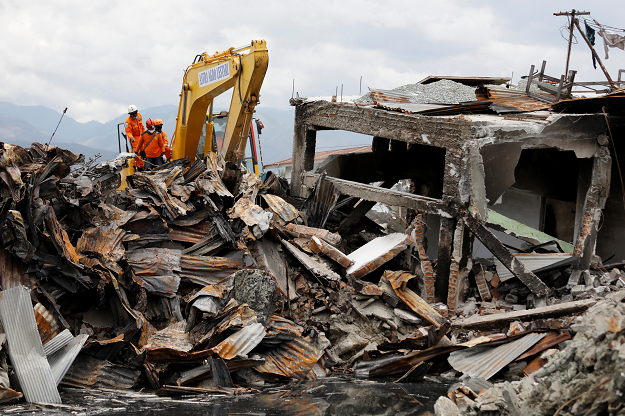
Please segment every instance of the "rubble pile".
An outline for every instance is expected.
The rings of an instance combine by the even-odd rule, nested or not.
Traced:
[[[465,414],[470,415],[511,415],[526,414],[539,415],[622,414],[625,408],[623,397],[625,389],[625,309],[625,292],[613,294],[575,319],[570,328],[575,335],[563,350],[549,349],[540,355],[539,359],[544,362],[543,367],[521,380],[480,386],[470,381],[461,386],[452,386],[447,397],[440,397],[435,407],[437,415]]]
[[[119,192],[122,159],[98,164],[63,149],[37,144],[28,149],[2,143],[0,158],[0,206],[2,289],[0,296],[0,317],[3,327],[0,357],[0,401],[7,402],[23,397],[30,402],[61,403],[57,386],[126,389],[151,388],[164,395],[249,393],[267,383],[326,377],[334,373],[352,373],[358,377],[389,377],[398,381],[416,381],[428,373],[489,379],[500,372],[513,377],[544,371],[549,350],[569,342],[575,314],[597,303],[595,298],[618,289],[619,268],[578,275],[563,271],[562,262],[547,270],[563,289],[550,292],[551,296],[537,297],[515,279],[501,282],[496,267],[470,261],[457,270],[455,288],[445,303],[435,301],[432,283],[436,265],[428,261],[422,242],[422,214],[412,211],[406,232],[390,232],[364,215],[345,229],[342,220],[357,210],[360,200],[342,195],[322,174],[308,198],[291,198],[287,181],[270,173],[264,180],[231,164],[220,169],[214,155],[191,163],[184,159],[126,177],[127,187]],[[573,301],[566,284],[574,289],[580,281],[594,289],[581,291]],[[482,400],[465,385],[459,390],[469,400]]]
[[[334,209],[340,193],[322,181],[308,200],[289,199],[287,183],[272,174],[264,181],[231,165],[221,170],[212,157],[191,164],[184,158],[156,169],[127,176],[128,188],[118,191],[122,161],[110,161],[93,166],[80,155],[54,147],[36,144],[29,149],[2,143],[0,166],[2,247],[0,258],[3,270],[0,312],[8,347],[2,350],[3,395],[5,402],[24,396],[30,402],[60,403],[57,386],[135,388],[147,386],[171,393],[242,392],[233,384],[253,386],[271,380],[325,377],[335,368],[346,368],[386,344],[386,351],[400,350],[404,344],[426,346],[428,337],[444,327],[445,319],[409,288],[412,274],[379,270],[375,283],[362,279],[406,250],[413,238],[403,233],[384,234],[383,229],[367,219],[342,236],[323,228],[342,216]]]

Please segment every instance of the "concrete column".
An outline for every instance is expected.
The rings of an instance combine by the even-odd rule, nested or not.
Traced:
[[[593,159],[592,172],[590,186],[586,194],[582,218],[576,226],[576,231],[575,254],[581,255],[581,259],[577,269],[586,270],[590,267],[591,258],[595,251],[597,235],[602,212],[609,193],[611,174],[611,158],[608,146],[600,146]]]
[[[301,106],[296,106],[296,112],[293,145],[293,151],[292,155],[293,169],[291,176],[291,192],[292,196],[306,197],[305,192],[302,186],[302,181],[301,174],[306,171],[312,170],[314,166],[314,159],[316,143],[316,131],[308,125],[297,121],[301,119],[301,115],[297,113],[303,111]]]

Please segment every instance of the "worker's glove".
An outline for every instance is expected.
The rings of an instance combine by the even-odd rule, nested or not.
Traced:
[[[163,154],[162,157],[163,162],[166,163],[167,163],[167,158],[165,154]]]

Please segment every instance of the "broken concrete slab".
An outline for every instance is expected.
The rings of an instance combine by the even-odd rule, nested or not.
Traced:
[[[364,245],[355,251],[349,254],[348,257],[353,263],[346,271],[347,275],[353,278],[360,278],[373,271],[393,258],[413,243],[413,239],[408,235],[400,233],[394,233],[383,237],[379,237]]]

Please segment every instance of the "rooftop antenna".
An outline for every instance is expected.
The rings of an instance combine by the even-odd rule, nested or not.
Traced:
[[[362,95],[362,76],[361,74],[360,80],[359,95]]]
[[[57,125],[48,143],[48,147],[50,145],[51,141],[59,126],[61,121],[62,121],[63,117],[67,110],[67,108],[65,108],[62,114],[58,124]]]

